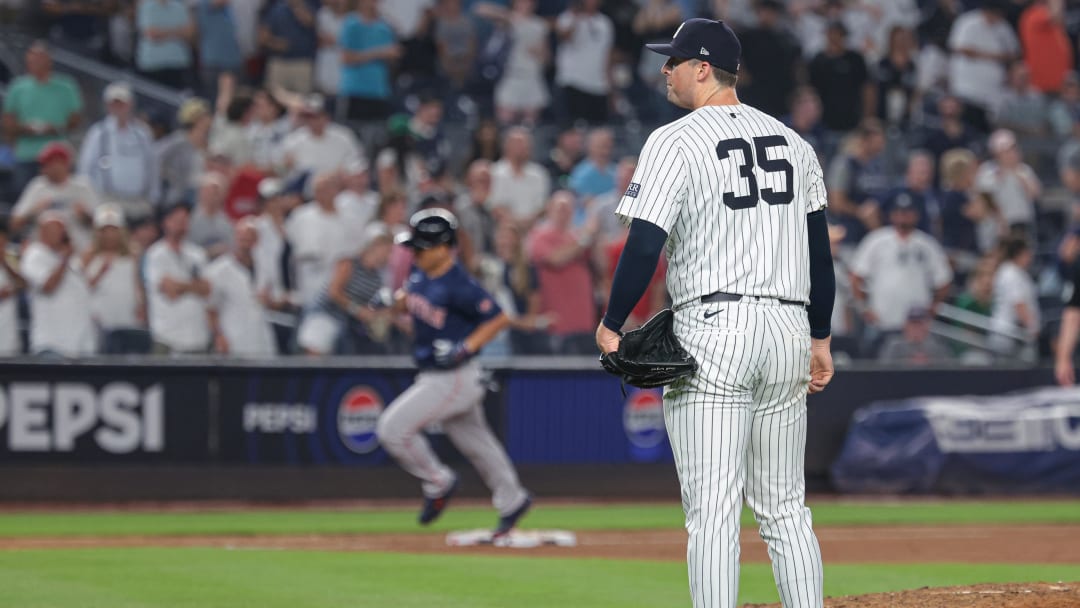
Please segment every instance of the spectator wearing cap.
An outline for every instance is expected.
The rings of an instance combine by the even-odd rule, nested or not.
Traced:
[[[192,3],[198,39],[200,85],[204,94],[210,99],[216,99],[218,94],[218,83],[223,74],[239,76],[243,67],[244,57],[240,47],[238,30],[232,7],[234,0],[196,0]]]
[[[330,171],[338,171],[351,162],[364,159],[354,133],[346,127],[332,122],[325,106],[325,100],[320,94],[313,94],[308,98],[300,115],[302,125],[286,137],[282,143],[282,160],[285,171],[292,175],[304,172],[320,173]]]
[[[286,191],[284,182],[276,178],[265,178],[258,184],[258,195],[260,203],[260,211],[251,221],[257,233],[256,242],[252,253],[257,275],[265,279],[260,295],[265,308],[278,314],[269,315],[276,338],[277,352],[283,353],[291,351],[293,321],[290,317],[293,307],[290,296],[294,284],[292,275],[289,271],[291,264],[291,249],[286,239],[285,226],[287,217],[295,206],[296,196]]]
[[[495,231],[495,220],[488,208],[488,204],[492,189],[491,164],[488,160],[479,159],[473,161],[467,169],[464,181],[465,189],[455,200],[453,212],[458,219],[461,231],[468,236],[468,240],[473,244],[477,253],[493,254],[492,236]]]
[[[918,366],[940,365],[954,360],[951,350],[941,339],[931,333],[932,314],[925,308],[913,308],[909,312],[903,326],[902,333],[891,337],[885,342],[877,359],[882,363]]]
[[[796,38],[783,27],[782,21],[786,9],[784,3],[777,0],[764,0],[756,3],[757,25],[741,32],[738,37],[742,47],[741,59],[738,71],[740,100],[777,118],[787,114],[788,102],[796,84],[796,75],[801,63],[801,48]]]
[[[853,130],[859,125],[860,119],[877,109],[863,101],[873,99],[873,84],[863,55],[847,47],[847,30],[843,23],[836,21],[829,23],[827,30],[827,41],[824,50],[812,59],[808,66],[809,80],[823,103],[823,123],[828,130],[840,134]]]
[[[150,217],[153,213],[153,205],[160,197],[159,169],[154,152],[154,140],[148,128],[133,118],[134,97],[129,86],[122,82],[115,82],[106,87],[103,96],[108,114],[104,119],[92,125],[84,138],[79,155],[78,172],[89,180],[99,197],[104,201],[119,205],[128,217]]]
[[[884,163],[885,137],[881,123],[875,119],[865,119],[846,141],[841,152],[831,161],[826,178],[831,220],[845,226],[847,243],[857,243],[870,230],[878,228],[881,224],[881,203],[888,190],[889,182]]]
[[[306,94],[312,91],[315,57],[318,46],[315,25],[315,16],[319,8],[319,0],[272,0],[261,24],[259,35],[262,46],[267,52],[266,84],[271,87],[280,87],[292,92]]]
[[[166,86],[182,90],[190,85],[190,71],[193,67],[192,43],[196,30],[196,25],[187,4],[181,0],[142,0],[137,5],[136,20],[138,39],[136,50],[136,66],[141,74]]]
[[[162,192],[161,199],[158,203],[158,208],[167,208],[180,204],[190,204],[194,190],[204,168],[204,155],[207,149],[212,121],[209,105],[203,100],[195,97],[184,102],[177,114],[178,130],[156,143],[156,151],[162,183]]]
[[[614,133],[608,128],[598,128],[590,132],[587,141],[587,156],[574,169],[571,173],[568,185],[579,197],[590,198],[610,191],[615,185],[616,166],[612,159],[614,144]]]
[[[535,227],[528,236],[526,247],[530,260],[537,267],[543,311],[555,318],[549,330],[553,337],[553,352],[560,354],[587,354],[590,346],[595,350],[595,344],[590,344],[591,328],[596,325],[596,308],[594,300],[593,281],[589,263],[589,252],[594,243],[597,225],[594,221],[576,231],[572,225],[575,202],[573,193],[563,190],[552,195],[547,207],[547,219]]]
[[[86,279],[73,259],[75,252],[68,234],[64,216],[57,212],[48,211],[42,214],[39,222],[37,239],[27,247],[21,261],[20,272],[29,285],[31,323],[30,334],[30,352],[34,354],[50,354],[74,357],[92,355],[96,349],[96,337],[88,304],[90,294]]]
[[[1007,67],[1020,53],[1019,43],[1010,25],[1004,18],[1003,0],[988,0],[983,6],[960,15],[953,24],[949,37],[950,57],[948,82],[951,90],[964,104],[964,121],[983,134],[991,130],[989,118],[990,103],[998,97],[1006,82]]]
[[[100,334],[101,352],[108,354],[121,354],[130,350],[124,339],[130,331],[140,326],[139,317],[142,296],[136,259],[132,252],[122,209],[117,205],[106,203],[96,209],[94,215],[94,235],[92,244],[81,256],[81,267],[90,291],[89,305],[92,319]]]
[[[295,271],[297,296],[301,305],[308,306],[313,304],[330,276],[335,263],[349,248],[345,223],[335,204],[335,199],[341,190],[341,176],[335,171],[321,173],[315,176],[313,187],[314,200],[296,209],[288,218],[285,228],[287,239],[291,247],[291,253]]]
[[[70,76],[53,73],[49,49],[45,42],[37,41],[32,44],[25,54],[26,74],[18,77],[11,82],[4,95],[2,120],[4,133],[14,144],[15,170],[13,188],[16,193],[20,192],[37,173],[39,168],[37,158],[45,146],[52,142],[62,139],[79,125],[83,106],[78,86]]]
[[[391,113],[390,99],[392,93],[389,63],[399,58],[402,52],[392,29],[379,15],[376,0],[357,0],[355,11],[345,18],[339,41],[342,51],[342,69],[340,81],[340,93],[347,101],[346,115],[350,121],[375,122],[385,120]]]
[[[550,179],[547,172],[538,164],[531,160],[532,148],[532,137],[528,130],[517,127],[508,130],[504,137],[503,150],[503,157],[492,166],[492,193],[489,206],[496,217],[508,217],[526,227],[530,226],[543,212],[545,203],[550,193]]]
[[[379,344],[385,340],[389,322],[383,276],[391,253],[393,238],[386,226],[378,223],[366,227],[359,240],[359,248],[355,253],[337,261],[327,284],[320,293],[312,311],[305,315],[298,331],[298,344],[308,355],[325,355],[339,353],[343,350],[352,353],[386,352]],[[337,348],[344,332],[354,342],[343,349]]]
[[[227,186],[223,177],[215,172],[202,175],[194,209],[191,214],[187,239],[193,244],[204,250],[208,258],[212,260],[233,248],[233,227],[224,211],[224,202]]]
[[[608,120],[609,104],[612,82],[610,71],[612,50],[614,43],[614,25],[608,17],[599,11],[600,0],[581,0],[559,15],[555,22],[555,31],[557,39],[555,83],[562,89],[562,120],[568,123],[575,119],[581,119],[593,124],[602,124]]]
[[[21,338],[18,331],[18,296],[26,287],[27,283],[9,257],[9,237],[7,223],[0,219],[0,357],[15,355],[22,352]]]
[[[98,199],[89,182],[82,176],[73,175],[73,151],[65,142],[53,142],[42,149],[38,157],[41,174],[31,180],[23,192],[12,211],[11,228],[16,233],[33,224],[42,213],[51,210],[60,214],[67,224],[73,246],[80,251],[89,244],[92,213],[98,204]]]
[[[988,147],[993,157],[980,166],[976,174],[975,183],[977,191],[992,195],[996,204],[1009,227],[1023,230],[1033,235],[1036,213],[1036,201],[1042,190],[1041,182],[1031,167],[1023,162],[1019,145],[1014,134],[1010,130],[1000,129],[990,135]]]
[[[362,229],[375,219],[379,205],[379,194],[372,189],[369,169],[366,160],[355,160],[344,167],[342,172],[343,182],[343,190],[336,196],[335,203],[339,211],[349,224],[350,233]]]
[[[890,225],[879,228],[866,236],[855,251],[851,264],[853,291],[856,298],[863,306],[863,318],[870,330],[868,354],[874,356],[883,339],[901,330],[909,311],[919,307],[934,310],[947,294],[953,275],[944,251],[933,237],[917,229],[919,218],[919,210],[910,198],[901,197],[896,199],[889,211]]]
[[[1074,50],[1065,26],[1065,0],[1035,0],[1022,12],[1018,25],[1019,36],[1023,50],[1023,56],[1031,75],[1031,84],[1045,94],[1053,94],[1060,91],[1067,75],[1072,72],[1074,65]]]
[[[910,198],[920,214],[919,229],[932,235],[940,242],[943,234],[941,199],[933,184],[935,169],[934,159],[927,151],[915,150],[909,154],[903,184],[889,192],[884,198],[885,208],[890,208],[897,198],[905,196]]]
[[[1019,353],[1024,346],[1034,343],[1041,328],[1040,309],[1038,303],[1038,289],[1030,273],[1030,267],[1034,258],[1030,243],[1023,238],[1012,237],[1006,240],[1001,246],[1002,260],[994,274],[993,287],[990,345],[998,354],[1007,356]],[[1009,336],[1007,332],[1019,333],[1023,338],[1018,340]]]
[[[271,305],[272,278],[262,274],[255,256],[258,234],[252,218],[244,218],[237,222],[233,241],[235,245],[233,250],[220,256],[210,263],[206,270],[206,278],[211,288],[207,310],[207,321],[213,337],[213,347],[215,352],[232,356],[269,357],[277,354],[274,334],[265,314]]]
[[[206,353],[210,344],[210,334],[205,311],[206,299],[210,293],[210,284],[204,279],[207,257],[203,250],[187,240],[190,212],[185,205],[175,205],[162,213],[162,238],[152,245],[145,254],[144,271],[149,317],[149,326],[154,343],[155,352],[159,354],[182,353]]]

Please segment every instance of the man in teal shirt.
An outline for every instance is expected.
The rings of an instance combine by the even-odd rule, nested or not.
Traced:
[[[83,105],[78,87],[74,80],[66,75],[52,73],[52,63],[47,44],[43,41],[37,41],[31,45],[25,56],[27,74],[16,78],[10,86],[4,99],[2,120],[4,133],[14,142],[14,155],[16,162],[13,187],[18,194],[38,172],[37,155],[47,144],[62,139],[79,125]]]
[[[401,52],[390,26],[379,18],[375,0],[359,0],[356,11],[345,19],[339,41],[343,51],[343,62],[340,93],[348,99],[348,119],[356,121],[381,121],[389,116],[391,109],[389,102],[391,88],[388,62],[398,58]]]

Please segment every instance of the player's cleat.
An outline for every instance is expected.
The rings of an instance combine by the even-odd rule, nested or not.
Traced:
[[[497,527],[493,534],[493,539],[507,535],[516,525],[519,520],[528,512],[532,505],[532,497],[527,495],[522,505],[508,515],[500,517]]]
[[[459,485],[459,479],[455,476],[450,486],[441,496],[434,498],[425,498],[418,520],[421,525],[428,525],[437,519],[447,507],[450,499],[457,490]]]

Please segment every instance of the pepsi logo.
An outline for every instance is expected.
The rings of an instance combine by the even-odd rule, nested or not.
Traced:
[[[666,434],[664,420],[662,395],[658,389],[646,389],[637,391],[630,395],[624,406],[623,417],[624,429],[630,442],[638,448],[654,448],[662,443]]]
[[[354,452],[360,454],[367,454],[373,452],[378,446],[378,439],[376,435],[376,428],[378,420],[384,408],[383,400],[377,391],[367,386],[360,386],[352,389],[345,395],[339,405],[337,416],[337,423],[339,435],[344,445]]]

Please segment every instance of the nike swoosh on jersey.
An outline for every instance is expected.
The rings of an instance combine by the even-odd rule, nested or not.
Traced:
[[[712,317],[719,313],[725,311],[725,307],[720,309],[715,311],[709,312],[704,313],[704,318],[707,319]]]

